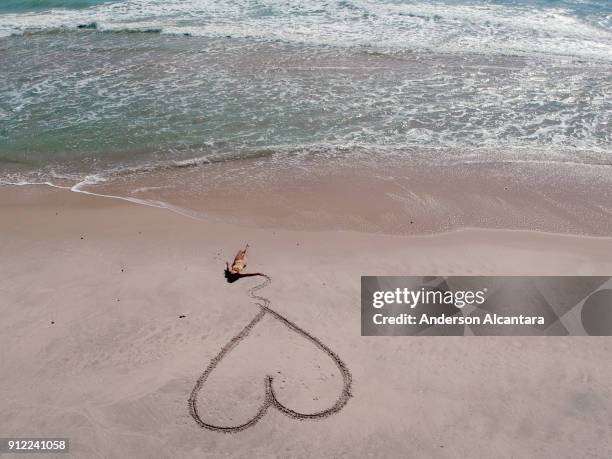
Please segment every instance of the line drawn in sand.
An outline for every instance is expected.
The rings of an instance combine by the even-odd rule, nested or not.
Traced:
[[[260,310],[246,326],[226,344],[212,360],[196,382],[188,401],[190,415],[200,427],[215,431],[227,433],[236,433],[255,425],[266,413],[271,406],[282,413],[292,418],[300,420],[317,419],[325,418],[338,412],[346,405],[351,395],[352,376],[348,368],[340,357],[318,339],[279,313],[270,308],[270,300],[254,293],[268,286],[271,282],[271,277],[263,273],[243,274],[232,274],[228,268],[226,275],[230,283],[241,277],[256,276],[264,277],[265,281],[251,288],[248,292],[250,297],[257,301]],[[313,343],[333,360],[339,370],[343,380],[343,388],[338,398],[332,406],[324,410],[312,413],[302,413],[291,409],[281,403],[276,397],[273,386],[273,376],[267,375],[264,379],[265,398],[255,415],[245,423],[233,426],[225,426],[217,425],[204,421],[200,415],[197,402],[198,395],[207,379],[220,362],[243,340],[248,336],[251,331],[266,315],[270,315],[281,322],[285,326]]]

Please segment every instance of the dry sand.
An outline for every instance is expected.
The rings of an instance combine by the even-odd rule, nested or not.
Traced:
[[[70,437],[72,458],[324,457],[612,458],[612,340],[604,338],[360,337],[360,275],[511,274],[612,275],[612,239],[500,230],[467,230],[433,236],[393,236],[348,232],[259,229],[191,219],[165,210],[39,186],[0,189],[0,436]],[[252,248],[249,269],[271,275],[272,285],[257,293],[270,299],[273,308],[321,340],[345,362],[352,376],[352,396],[340,411],[325,419],[298,421],[271,408],[257,424],[235,435],[201,429],[189,414],[187,402],[196,380],[217,352],[253,318],[259,310],[247,291],[262,280],[254,276],[229,285],[223,278],[224,263],[248,240]],[[332,405],[344,385],[338,367],[318,347],[267,315],[215,370],[198,400],[206,421],[228,425],[247,421],[263,402],[265,375],[273,375],[275,395],[281,402],[299,411],[316,412]]]

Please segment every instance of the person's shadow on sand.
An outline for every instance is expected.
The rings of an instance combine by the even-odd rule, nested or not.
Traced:
[[[227,265],[224,271],[224,276],[228,283],[232,283],[244,277],[261,276],[264,274],[260,273],[232,273]]]

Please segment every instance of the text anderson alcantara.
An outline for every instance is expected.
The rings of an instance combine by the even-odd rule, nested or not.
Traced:
[[[429,290],[423,288],[416,290],[405,288],[398,288],[391,291],[377,291],[373,293],[372,306],[377,309],[381,308],[387,304],[403,304],[413,310],[417,305],[440,304],[451,304],[460,309],[467,305],[482,305],[485,301],[486,289],[475,291],[451,291]],[[540,316],[529,316],[521,315],[505,316],[487,312],[483,318],[478,316],[450,315],[443,314],[436,316],[431,316],[424,312],[419,317],[413,314],[403,313],[391,316],[387,316],[381,313],[373,314],[372,321],[377,325],[418,325],[422,324],[433,325],[478,325],[482,324],[501,325],[544,325],[544,318]]]

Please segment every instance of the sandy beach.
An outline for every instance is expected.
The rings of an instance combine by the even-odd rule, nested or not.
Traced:
[[[364,163],[356,160],[347,165],[344,158],[326,160],[314,158],[283,165],[276,155],[261,158],[219,162],[203,165],[193,164],[151,172],[114,177],[99,181],[94,178],[77,185],[78,190],[105,195],[118,196],[170,206],[192,216],[272,229],[311,230],[320,231],[335,230],[402,235],[434,234],[469,228],[525,230],[591,236],[612,236],[612,213],[610,193],[612,178],[605,164],[592,165],[558,162],[523,161],[491,162],[476,156],[472,162],[449,162],[439,158],[435,161],[384,159]],[[74,182],[65,181],[63,185],[72,186]]]
[[[0,458],[40,457],[33,454],[6,454],[10,439],[69,439],[69,450],[39,456],[82,459],[318,458],[553,459],[612,459],[612,142],[611,118],[612,24],[611,0],[304,0],[2,0],[0,14]],[[248,265],[243,273],[226,267],[248,243]]]
[[[167,210],[42,186],[0,187],[0,363],[0,415],[3,436],[69,437],[72,458],[143,457],[154,458],[247,457],[500,457],[608,458],[612,453],[612,368],[609,364],[612,341],[604,338],[449,338],[360,337],[359,286],[360,275],[540,274],[553,275],[609,275],[612,271],[612,239],[505,230],[465,230],[429,236],[397,236],[346,231],[295,231],[193,219]],[[248,270],[271,275],[272,283],[257,293],[269,299],[272,308],[323,342],[344,361],[352,376],[351,397],[340,411],[325,419],[299,421],[271,408],[257,424],[238,433],[226,434],[199,428],[190,415],[187,402],[195,382],[218,351],[256,315],[259,309],[247,292],[262,280],[253,276],[229,285],[223,277],[224,264],[247,241],[252,249]],[[216,369],[198,403],[206,420],[220,424],[240,423],[252,417],[263,400],[265,376],[272,375],[276,398],[298,411],[317,412],[334,402],[342,388],[341,374],[330,358],[310,342],[270,317],[264,317]]]

